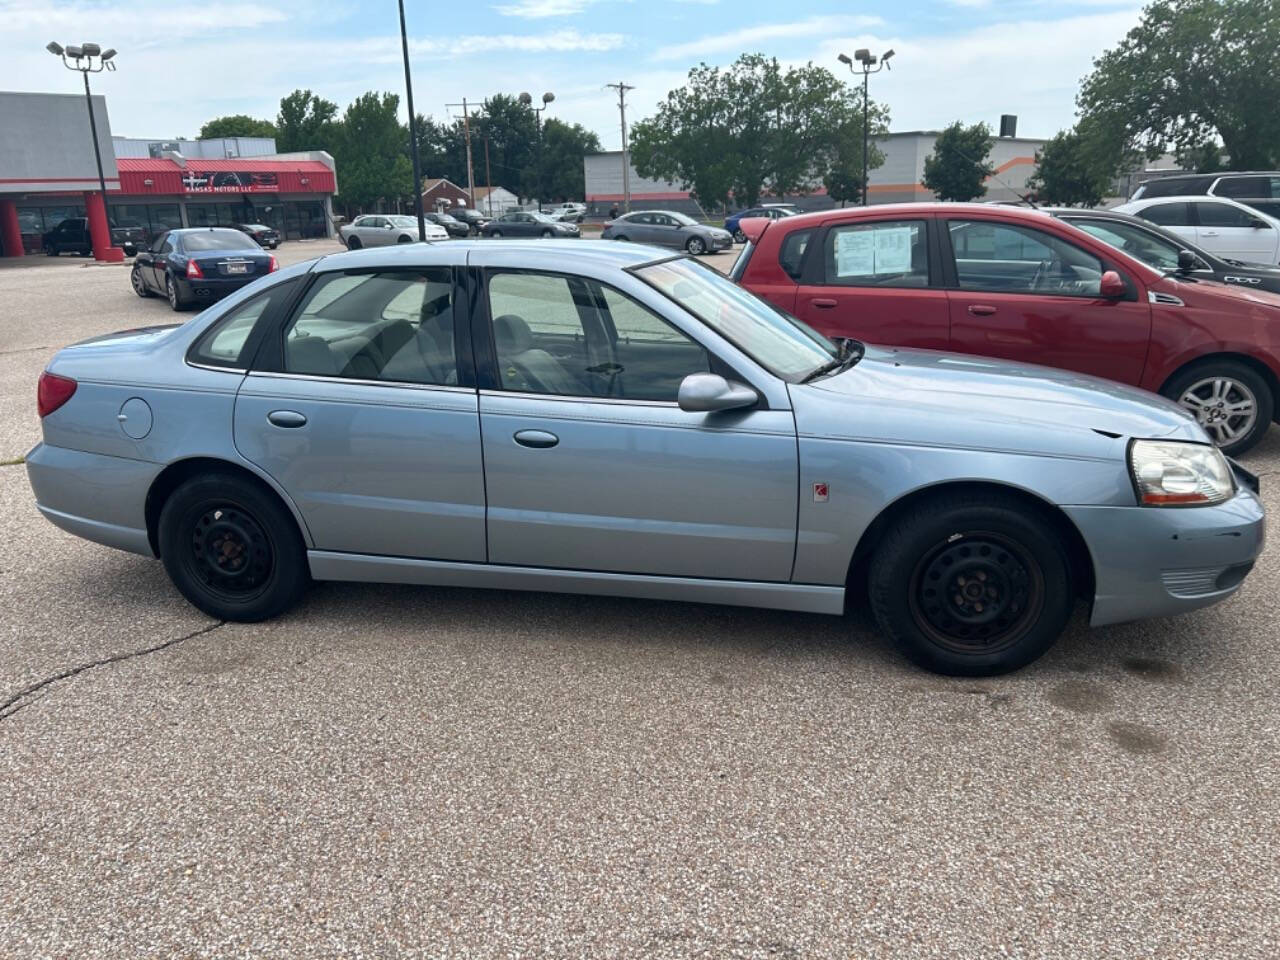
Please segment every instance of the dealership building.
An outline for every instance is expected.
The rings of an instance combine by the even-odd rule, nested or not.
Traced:
[[[44,235],[66,218],[87,216],[97,259],[119,259],[109,248],[107,225],[141,226],[150,237],[169,229],[253,222],[274,226],[286,240],[333,236],[332,198],[338,187],[332,156],[322,151],[278,155],[270,138],[236,138],[168,141],[113,137],[104,97],[92,97],[106,192],[105,209],[100,189],[86,102],[81,95],[0,92],[0,253],[7,257],[42,251]]]

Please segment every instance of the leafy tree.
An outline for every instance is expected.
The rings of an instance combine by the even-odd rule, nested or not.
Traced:
[[[985,180],[995,171],[987,159],[994,143],[990,128],[983,122],[965,128],[959,120],[945,129],[936,140],[933,153],[925,160],[922,184],[944,201],[970,201],[986,194]]]
[[[861,142],[860,92],[853,92],[831,72],[811,64],[783,70],[778,61],[759,54],[745,54],[724,70],[702,64],[690,70],[686,85],[670,92],[653,116],[636,124],[632,131],[632,159],[641,175],[679,182],[705,205],[728,204],[730,196],[740,205],[754,205],[765,191],[778,195],[806,193],[823,180],[832,164],[843,163],[846,175],[853,156],[849,150],[839,151],[837,143]],[[882,123],[887,115],[878,107],[872,110],[872,123]]]
[[[1052,204],[1097,206],[1109,190],[1114,171],[1099,163],[1096,152],[1090,150],[1090,145],[1082,134],[1074,130],[1060,132],[1047,142],[1036,154],[1036,170],[1026,184],[1036,198]]]
[[[601,146],[597,135],[576,123],[571,124],[552,117],[542,125],[541,140],[538,145],[535,172],[530,193],[545,201],[581,200],[585,195],[584,156],[601,152]]]
[[[413,197],[414,187],[411,163],[407,155],[408,131],[398,118],[399,97],[391,93],[368,92],[356,98],[347,108],[342,118],[333,153],[339,176],[340,197],[346,208],[365,209],[381,200],[391,202]]]
[[[309,89],[294,91],[282,99],[276,124],[277,134],[277,149],[281,152],[294,152],[312,150],[326,150],[332,154],[338,136],[337,123],[338,105],[315,95]]]
[[[488,140],[489,169],[495,186],[505,187],[518,195],[527,196],[532,193],[535,179],[534,165],[537,137],[537,119],[531,108],[510,95],[497,94],[485,100],[478,115],[471,118],[472,149],[478,184],[484,181],[484,140]]]
[[[832,123],[833,134],[825,153],[823,183],[830,198],[843,206],[847,202],[861,200],[864,184],[861,90],[855,90],[855,100],[833,107]],[[871,104],[869,114],[872,137],[888,131],[888,112],[883,107]],[[883,163],[885,157],[873,141],[868,148],[869,168],[874,169]]]
[[[1213,173],[1226,169],[1223,152],[1219,145],[1211,141],[1181,149],[1176,156],[1177,164],[1184,169],[1199,173]]]
[[[209,139],[231,137],[276,137],[276,128],[270,121],[257,119],[243,114],[218,117],[210,120],[202,126],[198,135],[200,139]]]
[[[1152,158],[1172,148],[1178,154],[1216,139],[1222,143],[1236,169],[1266,169],[1280,164],[1280,72],[1275,69],[1276,50],[1280,49],[1280,19],[1275,0],[1153,0],[1143,11],[1141,22],[1116,46],[1095,60],[1093,73],[1084,80],[1077,102],[1082,117],[1096,118],[1110,126],[1126,144],[1133,145]]]

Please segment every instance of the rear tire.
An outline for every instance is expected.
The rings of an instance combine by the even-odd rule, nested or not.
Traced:
[[[359,237],[353,236],[347,240],[346,244],[348,250],[356,250],[361,249],[362,243]]]
[[[45,246],[45,254],[50,257],[55,257],[59,256],[59,252],[56,246],[50,244]]]
[[[629,242],[629,238],[624,235],[619,235],[613,238],[614,240],[621,242]]]
[[[915,508],[886,533],[872,557],[868,585],[870,603],[880,628],[910,660],[930,671],[953,676],[990,676],[1015,670],[1036,660],[1059,638],[1071,614],[1074,596],[1067,553],[1047,517],[1007,497],[985,493],[944,495]]]
[[[176,312],[180,312],[186,307],[187,303],[183,297],[172,274],[166,274],[166,297],[172,310]]]
[[[310,580],[305,548],[294,519],[277,499],[251,481],[233,474],[217,473],[191,479],[176,489],[164,504],[159,518],[159,544],[163,563],[176,588],[194,605],[216,619],[249,622],[262,620],[281,614],[298,600]]]
[[[1210,359],[1192,365],[1170,379],[1160,393],[1194,414],[1215,444],[1228,456],[1238,456],[1256,445],[1265,435],[1272,421],[1275,399],[1267,381],[1248,365],[1228,359]],[[1233,409],[1243,411],[1234,416],[1229,412]]]
[[[492,238],[498,239],[502,238],[503,234],[500,230],[492,230],[489,235]]]

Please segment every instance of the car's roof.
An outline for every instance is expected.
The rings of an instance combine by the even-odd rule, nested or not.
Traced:
[[[376,267],[448,265],[457,266],[465,264],[469,253],[475,251],[527,254],[530,266],[550,269],[563,268],[566,263],[589,261],[595,265],[621,269],[649,262],[669,255],[641,245],[602,240],[546,239],[460,240],[446,242],[398,244],[337,253],[321,258],[314,269],[325,271]]]
[[[1164,203],[1188,202],[1207,203],[1223,202],[1233,205],[1248,208],[1248,205],[1234,198],[1215,194],[1174,194],[1149,197],[1142,197],[1135,200],[1130,200],[1120,206],[1146,207]]]
[[[166,232],[173,234],[182,235],[204,233],[222,233],[239,236],[240,232],[232,227],[228,227],[209,226],[207,227],[196,227],[174,228]]]
[[[1042,207],[1038,209],[1055,217],[1062,217],[1075,216],[1129,222],[1137,222],[1147,226],[1151,225],[1150,221],[1143,220],[1131,214],[1116,210],[1101,208],[1062,207]]]
[[[950,216],[981,215],[988,217],[994,215],[1013,220],[1024,220],[1028,222],[1041,222],[1050,216],[1042,210],[983,203],[967,203],[932,201],[870,205],[865,207],[836,208],[797,214],[785,219],[785,230],[789,232],[830,220],[854,220],[873,217],[877,218],[898,213],[915,216],[941,214]]]

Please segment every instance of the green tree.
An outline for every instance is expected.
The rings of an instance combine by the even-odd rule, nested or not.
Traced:
[[[1211,141],[1180,149],[1175,157],[1178,165],[1184,169],[1199,173],[1213,173],[1226,169],[1223,152],[1219,145]]]
[[[831,119],[833,134],[826,147],[823,158],[823,184],[830,198],[843,205],[848,202],[861,200],[864,183],[861,90],[855,90],[855,98],[833,107]],[[888,132],[888,112],[882,107],[871,103],[869,113],[872,137]],[[873,142],[868,147],[868,161],[870,169],[878,168],[884,161],[883,154]]]
[[[936,140],[933,153],[925,160],[922,184],[944,201],[970,201],[986,194],[985,180],[995,171],[987,159],[994,143],[990,128],[983,122],[966,127],[958,120],[945,129]]]
[[[312,150],[326,150],[332,154],[339,133],[337,119],[338,105],[315,95],[309,89],[294,91],[282,99],[276,124],[277,148],[280,152],[292,152]]]
[[[601,152],[601,146],[597,135],[576,123],[571,124],[552,117],[543,123],[540,142],[537,146],[536,172],[530,193],[545,201],[581,200],[585,195],[584,156]]]
[[[1097,206],[1110,189],[1114,171],[1099,163],[1097,155],[1081,133],[1074,129],[1060,132],[1047,142],[1036,154],[1036,169],[1026,185],[1036,198],[1052,204]]]
[[[478,115],[471,118],[472,149],[478,185],[484,182],[484,140],[488,140],[488,162],[493,185],[505,187],[518,195],[527,196],[533,192],[535,176],[534,165],[537,135],[537,119],[531,108],[510,95],[497,94],[485,100]]]
[[[1081,116],[1095,118],[1109,125],[1124,143],[1154,157],[1170,149],[1176,153],[1220,140],[1235,169],[1264,169],[1280,165],[1280,70],[1275,69],[1276,52],[1280,47],[1280,13],[1275,0],[1154,0],[1143,11],[1141,20],[1118,45],[1095,60],[1093,72],[1084,81],[1077,101]]]
[[[229,137],[276,137],[276,128],[270,121],[257,119],[243,114],[218,117],[210,120],[202,126],[198,135],[200,139],[209,139]]]
[[[369,208],[379,201],[390,202],[412,200],[415,191],[411,163],[407,154],[408,131],[398,118],[399,97],[391,93],[368,92],[356,98],[344,111],[333,152],[339,177],[340,199],[349,210]]]

